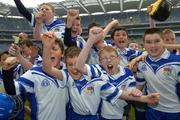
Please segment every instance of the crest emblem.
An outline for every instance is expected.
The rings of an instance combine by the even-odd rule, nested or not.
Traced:
[[[49,81],[46,79],[44,79],[41,83],[42,88],[43,87],[46,87],[50,85]]]

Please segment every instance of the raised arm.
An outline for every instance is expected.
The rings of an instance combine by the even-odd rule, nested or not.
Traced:
[[[16,57],[18,62],[24,67],[22,68],[26,68],[24,69],[28,70],[33,67],[33,64],[22,56],[20,52],[20,50],[19,46],[18,46],[14,44],[12,44],[11,47],[10,47],[8,52],[12,55]]]
[[[69,9],[71,10],[68,10],[67,14],[67,18],[65,31],[64,38],[64,44],[68,47],[73,46],[77,46],[76,41],[74,41],[72,40],[71,31],[73,23],[77,18],[79,15],[79,11],[74,9]]]
[[[13,77],[13,69],[14,71],[13,65],[14,65],[13,61],[16,62],[16,61],[12,59],[14,58],[8,58],[10,59],[7,58],[4,63],[3,66],[2,73],[2,77],[5,90],[7,94],[12,95],[16,95],[16,93]],[[9,59],[11,63],[10,65],[9,63]]]
[[[31,22],[32,18],[32,13],[31,13],[28,11],[20,0],[14,0],[15,3],[19,12],[30,22]]]
[[[48,33],[44,33],[42,36],[43,50],[43,63],[42,61],[43,66],[43,70],[48,74],[58,79],[58,80],[62,80],[63,78],[62,72],[58,69],[53,67],[51,61],[51,50],[53,46],[53,45],[55,42],[55,36],[53,32],[46,32]]]
[[[112,21],[106,25],[104,29],[103,30],[104,32],[104,36],[106,36],[110,30],[114,27],[119,25],[119,21],[115,19],[112,19]]]
[[[95,43],[99,40],[102,40],[104,34],[102,28],[98,27],[94,27],[90,29],[89,38],[88,38],[86,46],[83,48],[79,56],[78,57],[76,64],[76,68],[81,72],[84,74],[87,74],[86,59],[87,61],[88,55],[89,54],[92,47],[94,43]]]

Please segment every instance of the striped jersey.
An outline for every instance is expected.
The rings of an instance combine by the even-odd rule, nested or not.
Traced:
[[[33,105],[32,111],[36,114],[36,118],[32,118],[32,119],[45,120],[65,120],[66,118],[66,112],[65,114],[66,109],[65,109],[67,101],[67,91],[65,86],[61,80],[57,80],[43,72],[41,65],[36,67],[33,67],[33,68],[29,70],[20,77],[15,83],[16,88],[16,92],[17,94],[30,93],[31,95],[31,102]]]
[[[89,76],[81,76],[83,77],[79,80],[73,80],[67,70],[64,70],[63,73],[64,79],[62,80],[66,83],[67,81],[67,85],[69,90],[69,96],[70,102],[72,106],[75,113],[82,115],[95,115],[97,114],[101,99],[107,100],[108,101],[112,103],[116,103],[114,102],[118,100],[116,99],[121,95],[122,91],[115,87],[111,84],[106,81],[104,81],[101,79],[97,77],[90,78]]]
[[[165,50],[158,60],[153,60],[149,55],[144,62],[140,62],[138,66],[139,71],[137,74],[137,84],[142,85],[143,85],[146,83],[148,93],[156,92],[160,93],[160,100],[158,105],[154,106],[149,106],[159,111],[172,113],[179,112],[180,112],[180,102],[176,93],[176,92],[180,92],[180,91],[176,91],[176,84],[179,83],[180,83],[180,56],[174,55],[176,54],[171,54],[169,51]]]
[[[41,33],[44,33],[48,31],[54,31],[57,38],[63,38],[65,30],[65,25],[64,20],[60,19],[53,18],[55,19],[51,22],[53,23],[47,24],[43,23],[41,26]],[[31,22],[31,24],[34,28],[35,24],[35,18],[34,14],[30,15],[32,16],[31,19],[32,17]]]
[[[121,50],[115,46],[115,48],[117,51],[119,55],[121,60],[120,61],[120,65],[124,66],[125,67],[126,67],[128,63],[131,59],[131,58],[136,57],[142,54],[142,52],[141,51],[137,51],[129,48],[125,48],[124,50]]]
[[[124,90],[128,90],[134,88],[136,83],[135,79],[131,71],[127,68],[125,68],[119,65],[118,68],[119,68],[119,72],[117,74],[111,75],[107,74],[101,65],[93,65],[88,67],[89,71],[92,71],[89,74],[93,75],[98,76],[98,74],[99,74],[99,76],[103,77],[104,74],[104,79],[108,77],[107,81],[111,83],[111,84],[119,89]],[[101,111],[101,115],[103,118],[110,119],[122,119],[122,118],[124,111],[124,106],[128,105],[127,104],[124,100],[120,99],[118,99],[115,104],[112,104],[108,102],[105,100],[103,100],[102,105]],[[98,73],[101,73],[98,71],[103,71],[103,74],[101,74]]]

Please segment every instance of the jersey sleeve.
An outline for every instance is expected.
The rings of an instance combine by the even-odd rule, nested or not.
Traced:
[[[101,81],[100,85],[101,84],[102,84],[101,87],[101,98],[113,104],[115,104],[118,99],[122,93],[122,90],[119,89],[108,82],[106,81]]]
[[[20,0],[14,0],[15,3],[19,12],[31,23],[32,22],[32,18],[33,14],[28,11]]]
[[[32,70],[29,70],[26,72],[20,77],[15,81],[16,91],[17,93],[15,94],[22,94],[27,92],[32,93],[34,93],[35,80],[34,76],[31,71]]]

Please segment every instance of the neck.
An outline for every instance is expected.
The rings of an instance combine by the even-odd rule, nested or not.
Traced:
[[[54,17],[50,17],[52,18],[45,20],[45,23],[48,24],[52,23],[54,19]]]

